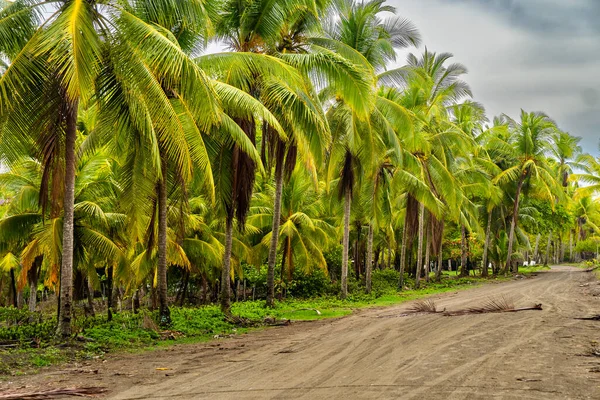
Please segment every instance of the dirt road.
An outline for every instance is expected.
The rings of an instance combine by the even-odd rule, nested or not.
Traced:
[[[36,377],[37,383],[46,382],[53,386],[88,385],[109,387],[111,399],[375,399],[392,398],[415,399],[600,399],[600,357],[589,356],[593,340],[600,340],[600,321],[582,321],[573,318],[600,314],[600,287],[591,274],[571,267],[555,267],[552,271],[542,272],[536,277],[489,285],[471,290],[435,296],[438,309],[454,310],[482,304],[491,297],[504,296],[513,300],[517,307],[543,303],[543,311],[455,316],[429,315],[400,317],[408,306],[364,310],[342,319],[296,324],[200,345],[183,345],[157,352],[116,357],[101,364],[98,374],[75,373],[64,370]],[[155,368],[171,368],[166,371]]]

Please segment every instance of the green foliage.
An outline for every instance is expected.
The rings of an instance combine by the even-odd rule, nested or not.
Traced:
[[[322,269],[315,269],[307,273],[297,270],[294,273],[293,280],[287,284],[288,295],[291,296],[301,298],[308,298],[326,295],[335,293],[335,288],[333,288],[329,278]]]
[[[476,103],[464,76],[468,70],[448,53],[409,54],[405,67],[389,69],[399,49],[420,43],[420,33],[385,1],[283,1],[274,8],[274,2],[258,0],[134,2],[137,6],[123,8],[127,1],[96,2],[79,0],[44,3],[43,11],[31,1],[0,2],[0,182],[0,299],[9,304],[8,292],[39,284],[44,293],[56,291],[64,259],[63,210],[74,209],[74,264],[77,280],[97,293],[110,283],[128,299],[157,283],[161,294],[167,283],[162,274],[168,265],[171,294],[185,286],[192,297],[201,293],[200,280],[214,293],[215,284],[244,279],[257,301],[233,304],[233,313],[257,321],[267,317],[309,319],[313,318],[346,315],[352,307],[398,303],[427,294],[476,284],[478,280],[466,278],[424,283],[421,291],[411,291],[415,278],[406,273],[406,292],[396,293],[400,274],[392,269],[372,271],[372,294],[365,294],[365,276],[348,275],[349,300],[339,301],[343,254],[357,262],[373,254],[415,264],[427,236],[433,261],[441,244],[444,267],[466,251],[472,265],[480,263],[487,226],[490,230],[488,257],[495,267],[532,253],[531,238],[541,232],[555,244],[574,238],[577,253],[596,253],[600,222],[600,202],[592,195],[600,189],[600,159],[579,153],[578,139],[562,131],[546,114],[522,112],[518,121],[503,114],[490,128],[483,105]],[[116,349],[152,346],[163,342],[156,311],[81,318],[72,325],[75,333],[84,337],[79,356],[92,357]],[[41,367],[61,357],[44,348],[54,340],[55,317],[9,308],[0,308],[0,341],[18,343],[20,349],[39,346],[28,363]],[[172,308],[170,329],[189,338],[202,339],[233,332],[235,328],[214,305],[197,308]],[[74,204],[63,205],[67,120],[77,124]],[[267,290],[267,258],[271,244],[275,250],[275,293],[285,297],[273,310],[263,308]],[[234,51],[192,58],[214,33]],[[279,237],[271,240],[277,192],[281,197]],[[169,189],[167,201],[157,201],[157,187]],[[461,229],[468,231],[468,248],[461,244]],[[348,194],[348,207],[342,209],[340,194]],[[157,229],[159,218],[168,229]],[[65,118],[67,109],[78,119]]]
[[[373,271],[372,276],[372,290],[373,296],[378,297],[388,294],[393,294],[397,292],[398,283],[399,279],[399,272],[395,270],[391,269],[386,269],[384,270],[377,270]]]
[[[27,346],[33,343],[37,343],[50,340],[54,334],[56,323],[55,318],[43,320],[41,314],[37,313],[32,313],[27,310],[21,309],[17,309],[13,307],[0,308],[0,342],[18,342],[23,346]]]
[[[592,237],[590,237],[582,241],[577,242],[575,249],[576,252],[587,252],[596,254],[599,248],[600,244],[600,237],[596,236]]]

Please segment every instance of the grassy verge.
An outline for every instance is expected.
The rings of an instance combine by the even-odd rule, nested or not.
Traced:
[[[76,320],[76,338],[67,345],[55,342],[53,338],[55,320],[51,318],[45,319],[38,314],[31,314],[24,310],[0,309],[0,345],[0,375],[5,377],[35,372],[42,368],[53,364],[102,358],[108,353],[127,351],[142,351],[177,344],[207,341],[217,337],[225,337],[246,333],[252,328],[238,326],[226,320],[216,305],[197,307],[173,307],[171,311],[173,323],[168,331],[162,331],[156,326],[157,313],[146,310],[136,314],[126,312],[114,314],[112,321],[107,321],[105,316]],[[469,277],[465,278],[444,278],[441,283],[422,283],[421,289],[396,292],[394,279],[374,282],[374,293],[370,295],[361,294],[361,288],[356,286],[348,299],[342,301],[336,295],[303,300],[288,299],[277,303],[275,309],[266,309],[264,301],[253,301],[233,303],[232,314],[253,322],[254,327],[264,326],[264,320],[312,320],[345,316],[360,308],[395,305],[435,294],[472,288],[487,282],[500,281],[507,278],[488,278]],[[29,323],[32,317],[36,319],[36,323]]]

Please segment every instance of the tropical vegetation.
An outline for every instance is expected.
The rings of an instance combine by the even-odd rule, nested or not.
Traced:
[[[446,271],[457,271],[461,277],[516,274],[524,263],[551,264],[597,258],[600,235],[600,159],[582,151],[578,138],[564,131],[546,113],[523,110],[520,115],[489,118],[467,83],[467,68],[448,54],[423,49],[419,30],[384,0],[56,0],[1,0],[0,8],[0,304],[35,312],[56,308],[52,328],[63,339],[78,331],[79,308],[90,318],[102,309],[110,322],[114,313],[151,309],[158,326],[180,326],[183,311],[172,307],[218,304],[225,316],[232,317],[232,301],[263,300],[267,310],[290,298],[337,296],[343,300],[362,292],[375,297],[449,279]],[[209,42],[219,44],[225,50],[209,54],[203,52]],[[400,50],[409,53],[405,65],[396,69]]]

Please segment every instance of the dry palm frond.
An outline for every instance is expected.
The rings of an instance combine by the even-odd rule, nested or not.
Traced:
[[[90,396],[105,393],[106,389],[98,387],[89,387],[85,388],[75,388],[55,389],[33,392],[8,393],[0,394],[0,400],[43,400],[66,396],[76,396],[80,397],[85,396]]]
[[[421,300],[417,301],[410,307],[408,311],[411,313],[437,313],[436,305],[434,301],[431,299],[427,299],[425,300]]]
[[[600,315],[593,315],[595,316],[585,317],[581,317],[575,318],[573,319],[582,320],[587,320],[596,321],[600,321]]]
[[[542,310],[542,304],[536,304],[531,307],[515,308],[513,302],[503,296],[495,299],[494,298],[490,299],[481,307],[473,307],[461,310],[444,312],[444,315],[449,316],[453,316],[469,314],[496,313],[503,312],[512,312],[530,310]]]

